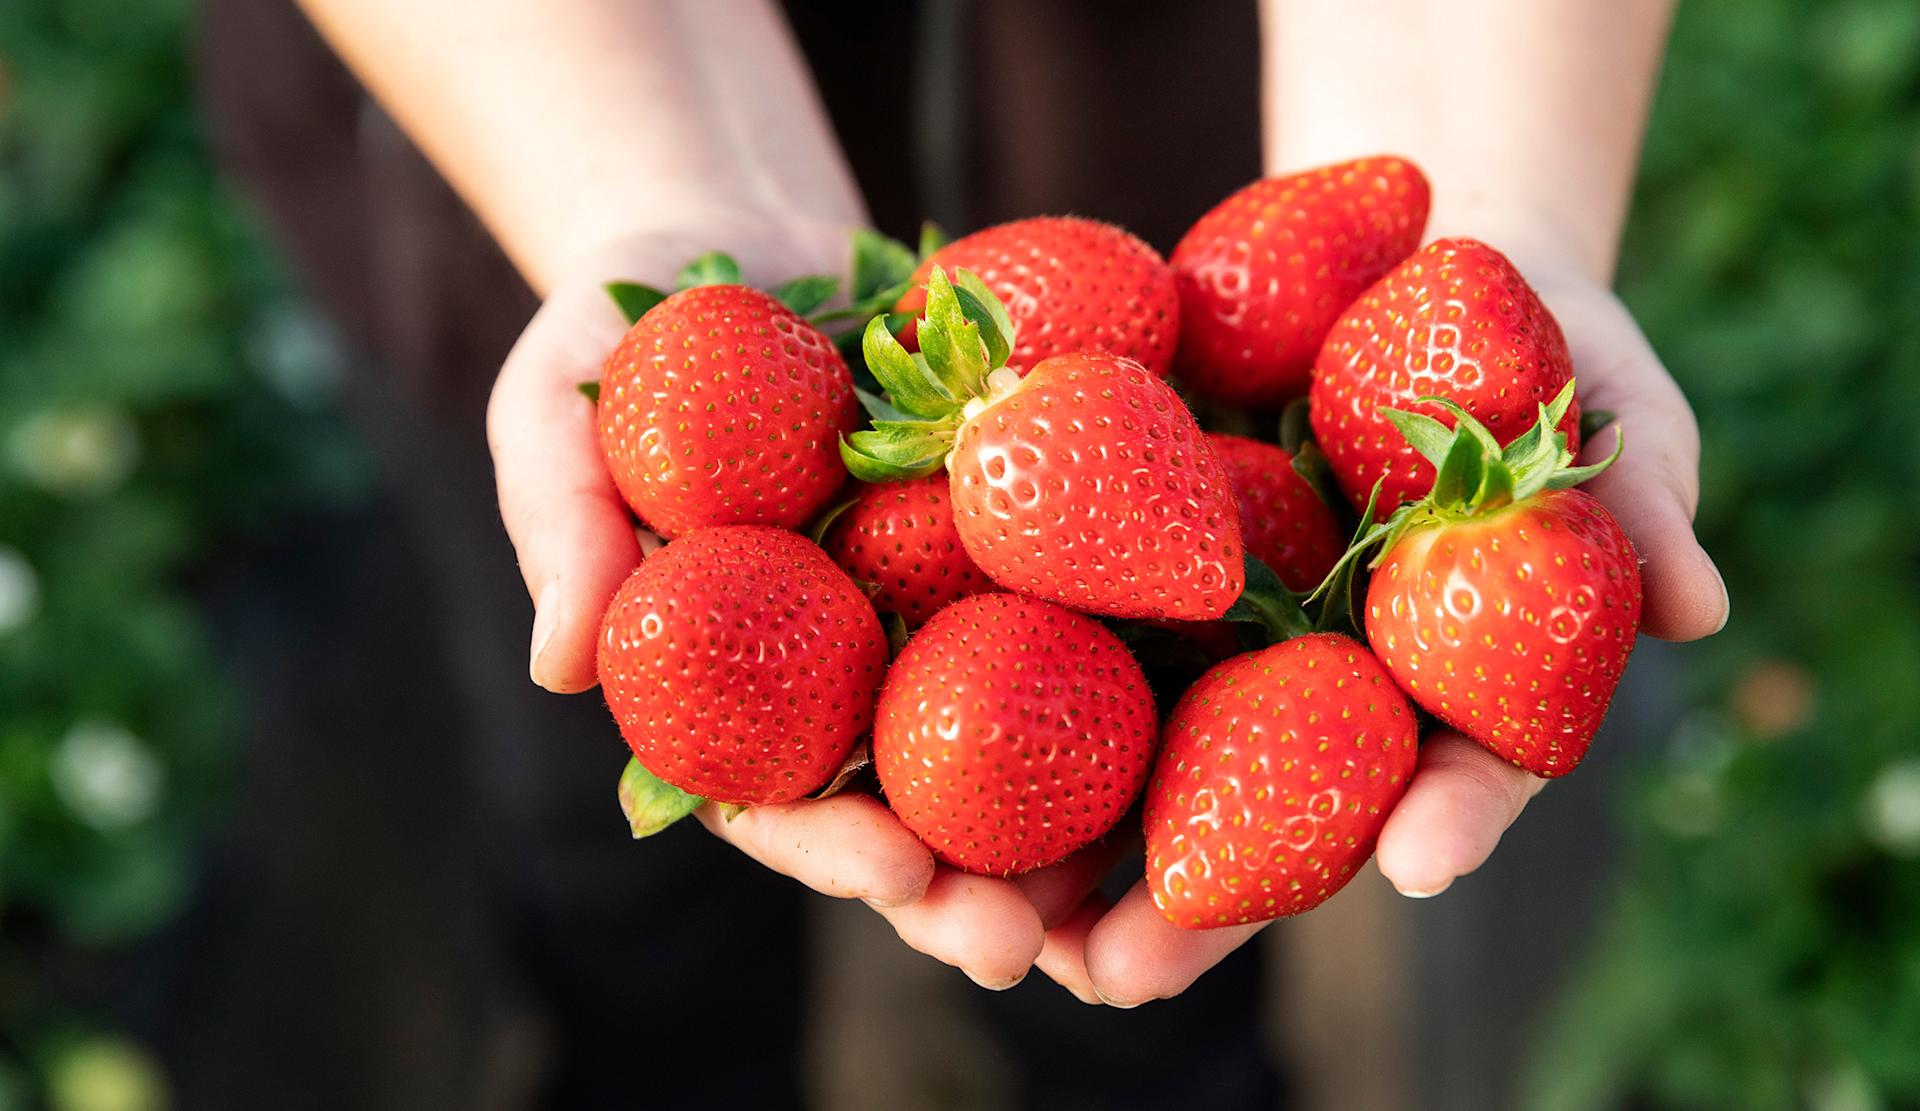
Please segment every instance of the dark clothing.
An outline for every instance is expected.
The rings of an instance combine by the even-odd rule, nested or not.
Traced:
[[[233,593],[234,613],[278,615],[242,625],[233,641],[263,697],[238,835],[197,924],[217,939],[219,972],[198,982],[179,1033],[184,1105],[200,1108],[516,1106],[521,1091],[556,1109],[709,1103],[758,1108],[799,1104],[807,955],[800,891],[690,826],[636,847],[613,812],[613,786],[626,755],[597,697],[554,698],[525,679],[529,606],[496,513],[482,420],[490,380],[536,301],[446,185],[362,94],[289,3],[209,0],[200,50],[206,100],[217,145],[354,351],[346,393],[382,475],[384,496],[363,518],[316,523]],[[928,215],[958,232],[1017,216],[1071,211],[1128,225],[1165,250],[1192,217],[1258,173],[1254,5],[1084,1],[886,4],[794,3],[794,22],[879,226],[906,236]],[[1000,996],[972,993],[1012,1064],[1023,1104],[1039,1107],[1273,1106],[1278,1084],[1261,1053],[1254,1009],[1260,980],[1249,952],[1177,1002],[1123,1015],[1082,1006],[1042,979]]]

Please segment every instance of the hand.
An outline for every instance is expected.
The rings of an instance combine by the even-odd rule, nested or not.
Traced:
[[[699,231],[650,231],[623,236],[566,269],[506,360],[492,394],[487,421],[502,514],[535,609],[529,668],[534,683],[559,694],[585,691],[597,684],[595,654],[601,617],[615,590],[658,539],[636,528],[602,461],[593,409],[576,387],[600,376],[602,362],[627,327],[602,285],[610,279],[634,280],[669,289],[680,265],[708,249],[725,248],[741,262],[748,280],[764,287],[800,274],[844,272],[847,228],[798,228],[790,218],[761,220],[725,213],[688,222]],[[1014,882],[970,876],[936,865],[928,850],[877,799],[849,792],[824,800],[753,808],[727,822],[712,804],[697,813],[708,829],[759,862],[829,896],[866,899],[914,948],[962,969],[984,987],[1008,988],[1025,976],[1041,950],[1045,928],[1065,915],[1100,875],[1093,875],[1050,920],[1042,915],[1063,900],[1047,892],[1061,881],[1046,872]],[[1076,873],[1064,865],[1060,874],[1071,887]]]
[[[1583,408],[1611,410],[1632,438],[1617,464],[1586,487],[1609,508],[1634,542],[1642,559],[1643,632],[1663,639],[1685,641],[1711,635],[1724,626],[1730,608],[1723,581],[1691,531],[1698,495],[1698,434],[1689,406],[1626,310],[1610,291],[1574,266],[1538,263],[1523,268],[1568,335]],[[1457,734],[1440,731],[1424,741],[1414,779],[1382,831],[1375,856],[1380,872],[1409,897],[1432,897],[1486,861],[1506,829],[1544,783]],[[1038,965],[1078,996],[1125,1007],[1177,994],[1260,929],[1257,925],[1202,931],[1181,931],[1159,916],[1142,880],[1110,909],[1096,895],[1048,935]],[[1603,431],[1583,451],[1583,462],[1596,462],[1612,450],[1615,432]]]

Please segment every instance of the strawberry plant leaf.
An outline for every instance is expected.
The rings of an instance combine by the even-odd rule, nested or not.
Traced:
[[[928,276],[926,309],[918,330],[920,354],[924,356],[933,382],[943,390],[949,401],[979,395],[988,372],[987,351],[979,325],[965,315],[957,292],[942,268],[936,266]]]
[[[844,465],[853,476],[863,481],[875,483],[893,482],[933,473],[943,467],[950,443],[940,437],[902,430],[895,422],[882,422],[889,427],[855,432],[841,441],[840,450]]]
[[[871,229],[856,229],[853,235],[853,258],[850,294],[854,303],[863,304],[887,294],[885,302],[889,308],[910,287],[911,277],[918,264],[912,249],[902,243]]]
[[[1302,479],[1322,502],[1332,508],[1343,511],[1348,504],[1340,491],[1328,460],[1313,441],[1307,439],[1292,451],[1291,466],[1294,473]]]
[[[1016,337],[1016,328],[1004,305],[974,272],[958,268],[952,276],[962,313],[978,325],[988,352],[989,369],[1005,365]]]
[[[863,740],[853,748],[844,762],[827,784],[806,798],[812,800],[826,799],[842,791],[855,775],[872,761],[870,741]]]
[[[897,657],[910,638],[905,618],[897,612],[889,611],[881,615],[882,626],[887,636],[889,647],[889,658]]]
[[[824,538],[837,519],[858,503],[859,498],[848,498],[829,508],[811,523],[805,534],[815,545],[823,545]]]
[[[1603,409],[1590,409],[1582,412],[1579,424],[1581,439],[1583,443],[1591,439],[1606,427],[1617,420],[1617,416],[1614,412]]]
[[[641,839],[660,832],[698,808],[706,800],[685,792],[653,775],[636,759],[630,759],[619,780],[618,798],[634,838]]]
[[[1441,465],[1452,449],[1456,438],[1455,431],[1429,415],[1389,408],[1383,408],[1379,411],[1391,421],[1410,445],[1437,468]]]
[[[829,275],[807,275],[789,281],[773,289],[770,294],[797,315],[808,316],[828,301],[839,291],[840,279]]]
[[[915,355],[906,351],[888,326],[886,317],[876,316],[868,324],[862,338],[862,353],[866,366],[885,390],[891,403],[912,416],[934,419],[950,417],[960,406],[954,396],[932,378]]]
[[[940,249],[952,241],[952,237],[936,221],[926,220],[921,226],[918,244],[918,257],[923,262]]]
[[[1264,628],[1272,644],[1313,631],[1313,624],[1302,609],[1301,597],[1288,589],[1268,566],[1251,553],[1245,553],[1245,586],[1241,595],[1222,617],[1231,622],[1259,625]]]
[[[1297,453],[1302,446],[1310,442],[1311,437],[1310,408],[1308,398],[1300,397],[1288,404],[1282,413],[1278,428],[1278,444],[1290,453]]]
[[[1483,468],[1483,446],[1470,435],[1460,435],[1454,439],[1449,451],[1439,464],[1435,483],[1429,496],[1435,505],[1445,507],[1456,507],[1465,505],[1480,486]]]
[[[597,405],[600,396],[601,384],[598,380],[579,382],[574,388],[583,396]]]
[[[1567,489],[1585,482],[1605,471],[1619,459],[1624,450],[1625,431],[1623,426],[1616,426],[1616,441],[1613,451],[1604,459],[1598,463],[1585,466],[1560,468],[1549,475],[1544,484],[1547,489]]]
[[[645,313],[669,296],[659,289],[638,283],[623,281],[607,282],[603,287],[619,308],[629,325],[636,323]]]
[[[679,273],[676,280],[677,289],[684,290],[707,285],[737,285],[743,283],[743,275],[736,261],[725,252],[713,251],[699,256],[687,264]]]
[[[856,397],[871,420],[903,421],[912,419],[911,415],[904,412],[893,405],[884,396],[856,387]]]

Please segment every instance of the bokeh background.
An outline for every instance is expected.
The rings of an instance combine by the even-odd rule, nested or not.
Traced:
[[[1558,868],[1588,872],[1582,923],[1497,1042],[1460,1050],[1484,1066],[1464,1082],[1415,1053],[1394,1090],[1457,1106],[1872,1109],[1920,1105],[1920,522],[1914,429],[1920,395],[1920,6],[1907,0],[1695,0],[1682,6],[1650,132],[1620,288],[1696,406],[1706,444],[1700,530],[1735,599],[1731,625],[1708,643],[1636,658],[1662,712],[1639,716],[1586,819],[1600,854],[1567,853]],[[336,522],[358,522],[381,495],[341,407],[339,346],[212,166],[194,106],[189,0],[8,0],[0,6],[0,1107],[108,1111],[177,1106],[169,1035],[152,1020],[239,805],[251,688],[236,661],[236,576]],[[1458,917],[1449,943],[1492,963],[1513,939],[1488,915]],[[1435,981],[1410,973],[1386,997],[1417,997]],[[1550,888],[1555,861],[1534,859],[1528,872]]]

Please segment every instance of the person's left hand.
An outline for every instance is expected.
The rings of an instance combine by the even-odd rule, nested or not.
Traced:
[[[1724,626],[1730,606],[1721,577],[1691,531],[1698,494],[1698,434],[1687,402],[1622,304],[1610,291],[1574,266],[1545,261],[1526,266],[1527,275],[1560,322],[1569,341],[1583,409],[1612,411],[1633,439],[1616,464],[1586,486],[1617,518],[1642,556],[1643,632],[1662,639],[1685,642],[1710,635]],[[1485,862],[1523,807],[1546,784],[1456,733],[1440,731],[1424,739],[1414,779],[1384,826],[1375,854],[1379,870],[1401,893],[1418,899],[1438,894]],[[1143,879],[1111,907],[1096,891],[1072,911],[1043,916],[1051,925],[1036,965],[1082,1000],[1127,1007],[1179,994],[1265,924],[1192,931],[1179,929],[1159,916]],[[1612,450],[1615,434],[1603,431],[1583,452],[1583,462],[1596,462]],[[1073,893],[1057,882],[1049,894],[1058,903]],[[1080,891],[1090,891],[1101,877],[1095,874]]]

